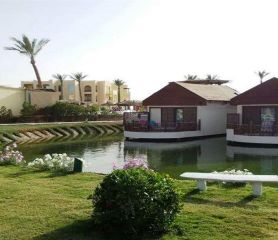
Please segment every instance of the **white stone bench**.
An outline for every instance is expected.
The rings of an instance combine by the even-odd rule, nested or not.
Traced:
[[[261,196],[262,194],[262,183],[278,183],[278,175],[240,175],[224,174],[216,173],[218,174],[210,173],[209,173],[187,172],[184,173],[180,175],[180,176],[184,178],[197,180],[197,188],[201,191],[206,191],[207,188],[206,181],[211,181],[232,182],[238,182],[249,183],[252,185],[253,193],[254,196]]]

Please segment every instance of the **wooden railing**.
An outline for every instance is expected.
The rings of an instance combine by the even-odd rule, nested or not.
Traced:
[[[134,122],[130,123],[126,122],[124,123],[124,127],[126,131],[145,132],[167,132],[186,131],[196,131],[200,130],[200,120],[197,124],[197,122],[186,122],[176,123],[172,122],[163,124],[151,124],[147,122],[147,123]]]
[[[227,129],[232,129],[234,130],[234,134],[239,135],[258,136],[278,136],[278,125],[273,125],[271,128],[260,125],[254,124],[250,123],[252,124],[240,124],[242,125],[236,124],[227,124]]]

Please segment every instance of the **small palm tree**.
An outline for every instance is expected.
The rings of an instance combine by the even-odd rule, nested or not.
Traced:
[[[206,80],[217,80],[220,78],[216,75],[207,74],[206,76]]]
[[[115,79],[114,82],[115,86],[116,85],[118,89],[118,103],[120,103],[121,99],[120,90],[121,86],[122,86],[126,83],[124,81],[119,79]]]
[[[77,81],[78,82],[79,90],[80,102],[84,101],[83,100],[82,98],[81,85],[81,81],[89,75],[83,75],[83,73],[81,72],[77,72],[79,73],[72,73],[74,74],[70,75],[70,78]]]
[[[196,80],[198,78],[197,75],[192,75],[188,74],[184,76],[186,80]]]
[[[264,70],[263,71],[259,71],[254,73],[258,75],[260,79],[260,83],[264,82],[263,81],[263,78],[270,74],[271,73],[269,73]]]
[[[42,83],[39,72],[36,65],[35,61],[35,57],[41,50],[49,41],[48,39],[42,39],[38,41],[37,39],[33,39],[31,42],[29,39],[26,35],[22,35],[22,40],[19,40],[14,37],[13,37],[10,39],[14,42],[14,46],[12,47],[6,47],[3,49],[7,50],[11,50],[19,52],[19,53],[27,56],[30,57],[31,63],[35,72],[36,77],[38,82],[38,87],[41,88],[42,88]]]
[[[58,74],[57,72],[57,74],[53,74],[52,77],[60,81],[61,87],[61,98],[63,101],[64,97],[63,90],[64,80],[66,79],[67,75]]]

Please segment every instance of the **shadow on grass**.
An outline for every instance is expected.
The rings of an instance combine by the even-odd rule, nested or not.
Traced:
[[[33,238],[33,240],[49,240],[51,239],[68,240],[115,240],[134,239],[139,240],[143,238],[143,237],[128,238],[128,236],[124,236],[119,234],[113,234],[108,235],[107,233],[98,231],[94,226],[92,221],[93,220],[89,219],[88,220],[76,221],[73,223],[64,227],[55,230],[38,236]],[[144,239],[152,240],[159,239],[161,238],[153,237],[144,237]]]
[[[21,168],[20,171],[13,173],[6,174],[6,176],[10,178],[14,178],[23,176],[33,174],[41,173],[45,172],[44,170],[32,169],[33,170],[26,168]]]
[[[76,221],[74,223],[61,228],[38,236],[32,239],[35,240],[47,240],[51,239],[68,240],[76,240],[74,239],[83,240],[117,240],[122,238],[114,237],[109,237],[96,231],[93,227],[93,224],[91,219],[88,220]]]
[[[225,201],[214,200],[204,199],[200,197],[196,196],[196,195],[200,193],[200,190],[196,189],[194,189],[184,194],[183,201],[186,202],[196,204],[207,204],[222,207],[239,207],[252,209],[256,209],[259,207],[255,206],[251,206],[247,205],[248,203],[257,198],[258,197],[252,196],[254,195],[249,195],[237,202]]]

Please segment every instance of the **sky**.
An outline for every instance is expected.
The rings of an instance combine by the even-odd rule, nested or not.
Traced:
[[[132,99],[142,100],[161,88],[171,81],[179,81],[184,80],[184,75],[191,74],[197,75],[201,78],[205,78],[206,74],[217,74],[221,79],[232,80],[228,85],[242,92],[259,83],[259,78],[254,72],[264,70],[271,73],[267,78],[278,76],[278,51],[277,0],[0,0],[0,85],[19,86],[21,80],[35,80],[35,75],[28,58],[15,52],[3,50],[3,47],[12,45],[10,37],[21,38],[21,34],[25,34],[30,38],[46,38],[51,40],[38,55],[36,61],[42,80],[49,80],[54,73],[70,74],[76,72],[82,72],[88,75],[88,80],[105,80],[112,81],[117,78],[124,80],[130,88]]]

